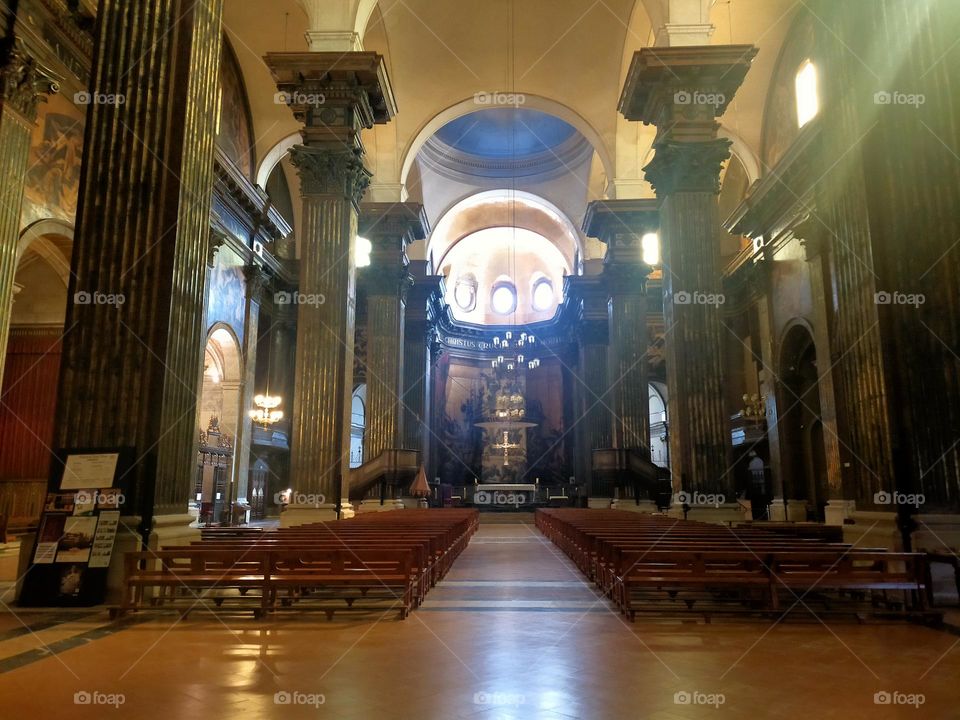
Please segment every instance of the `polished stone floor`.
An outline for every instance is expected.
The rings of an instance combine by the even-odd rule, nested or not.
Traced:
[[[330,623],[321,616],[286,616],[270,621],[197,614],[182,622],[171,616],[146,615],[123,627],[108,622],[105,612],[0,612],[0,718],[133,718],[152,719],[235,718],[444,719],[545,718],[556,720],[730,718],[960,718],[960,637],[949,632],[900,623],[864,626],[849,622],[822,622],[810,615],[778,624],[762,620],[713,622],[688,621],[624,622],[556,549],[529,524],[484,524],[445,581],[431,592],[424,607],[403,622],[390,615],[339,615]]]

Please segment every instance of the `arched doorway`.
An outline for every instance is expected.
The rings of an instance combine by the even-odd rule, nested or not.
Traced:
[[[196,514],[201,524],[231,523],[235,511],[233,505],[238,497],[237,490],[235,453],[238,432],[241,427],[242,364],[239,343],[232,331],[219,323],[210,332],[205,346],[203,375],[198,408],[198,465],[195,490],[190,509],[192,514]]]
[[[820,418],[819,374],[814,340],[808,328],[798,323],[787,331],[781,344],[780,364],[781,396],[783,409],[779,423],[784,484],[784,494],[787,498],[806,501],[808,518],[823,522],[824,508],[828,500],[828,489],[822,424]]]
[[[361,384],[353,391],[351,406],[351,426],[349,467],[354,468],[361,466],[364,458],[363,447],[365,430],[366,396],[367,384]]]
[[[31,224],[21,234],[16,253],[17,263],[12,304],[0,309],[0,342],[2,385],[0,408],[0,526],[6,524],[11,534],[27,529],[39,519],[46,493],[51,448],[54,444],[54,425],[64,323],[66,313],[73,231],[66,222],[47,219]]]

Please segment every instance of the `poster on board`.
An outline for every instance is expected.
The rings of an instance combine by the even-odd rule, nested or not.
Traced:
[[[119,453],[90,453],[82,454],[76,453],[67,456],[60,485],[60,490],[79,490],[93,488],[108,488],[113,486],[119,458]]]

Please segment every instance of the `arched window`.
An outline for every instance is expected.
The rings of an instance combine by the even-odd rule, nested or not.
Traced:
[[[495,313],[502,315],[507,315],[513,313],[517,307],[517,292],[515,287],[511,281],[500,281],[494,284],[491,295],[491,305]]]

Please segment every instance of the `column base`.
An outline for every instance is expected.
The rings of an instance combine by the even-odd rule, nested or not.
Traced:
[[[141,516],[120,516],[119,522],[107,574],[105,604],[119,604],[122,600],[125,587],[125,556],[127,552],[136,552],[142,550],[142,539],[138,529],[142,521]],[[182,544],[178,537],[187,537],[191,540],[199,538],[199,531],[194,535],[182,536],[172,532],[168,538],[165,534],[161,539],[156,533],[158,525],[166,526],[165,519],[170,518],[177,518],[176,523],[171,523],[170,527],[182,528],[184,519],[189,527],[190,515],[177,515],[175,516],[157,516],[154,520],[154,527],[148,539],[148,549],[155,550],[164,545]],[[190,541],[185,539],[184,543]]]
[[[956,548],[960,548],[960,514],[917,514],[913,518],[917,524],[917,528],[912,535],[913,550],[917,552],[921,551],[942,552],[953,553]]]
[[[852,516],[853,523],[843,524],[843,532],[844,542],[855,544],[856,549],[879,548],[884,548],[895,551],[902,551],[902,537],[897,525],[897,515],[893,512],[853,511]]]
[[[642,500],[638,503],[634,500],[620,500],[617,505],[617,509],[625,511],[650,514],[659,512],[655,502],[648,500]]]
[[[380,512],[391,511],[401,509],[405,509],[406,506],[403,500],[397,499],[387,499],[382,503],[378,500],[362,500],[360,506],[355,509],[356,514],[363,514],[371,512]],[[413,501],[415,507],[416,500]]]
[[[768,506],[767,511],[768,519],[773,522],[785,522],[787,517],[787,507],[783,498],[773,498],[773,499]]]
[[[718,524],[727,524],[733,522],[742,522],[752,520],[752,510],[749,503],[742,505],[738,503],[729,503],[716,506],[692,506],[686,515],[688,520]]]
[[[789,522],[805,522],[807,519],[807,502],[804,500],[791,500],[786,500],[786,520]]]
[[[618,509],[618,500],[608,497],[588,497],[588,508],[593,509]]]
[[[842,526],[847,518],[851,518],[856,508],[855,501],[839,499],[830,499],[825,507],[825,525]]]
[[[337,519],[337,509],[334,503],[325,503],[313,505],[287,505],[280,516],[280,528],[293,527],[312,523],[333,521]],[[354,515],[351,507],[351,517]]]

